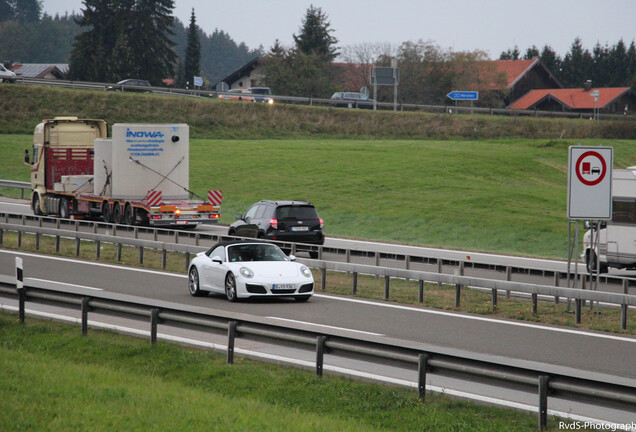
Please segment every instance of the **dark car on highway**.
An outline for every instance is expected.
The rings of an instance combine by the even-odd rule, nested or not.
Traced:
[[[139,92],[152,93],[150,87],[152,87],[149,81],[140,79],[126,79],[118,82],[114,85],[107,86],[105,90],[112,91],[122,91]]]
[[[263,200],[254,204],[242,215],[236,215],[237,221],[230,225],[228,232],[230,236],[251,237],[273,240],[320,245],[324,244],[323,220],[319,216],[314,206],[309,201],[277,201]],[[318,257],[318,252],[312,250],[309,255],[313,258]]]
[[[335,92],[331,97],[331,101],[338,101],[333,103],[334,106],[338,107],[359,108],[372,109],[374,100],[369,98],[368,96],[362,93],[354,92]]]

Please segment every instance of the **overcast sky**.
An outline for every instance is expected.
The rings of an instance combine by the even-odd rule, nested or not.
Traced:
[[[596,43],[613,45],[622,38],[628,46],[636,37],[636,0],[368,0],[235,0],[231,2],[214,0],[176,0],[174,13],[187,27],[193,7],[199,25],[208,35],[216,29],[225,31],[237,43],[244,42],[249,48],[257,48],[261,45],[268,50],[277,38],[286,46],[293,46],[293,34],[297,33],[307,9],[311,4],[322,9],[328,16],[340,47],[362,43],[390,43],[398,45],[405,41],[431,40],[443,48],[450,48],[456,51],[479,49],[488,52],[491,58],[498,58],[500,53],[517,45],[522,53],[533,44],[541,49],[547,43],[563,57],[577,36],[582,39],[584,47],[591,51]],[[43,10],[50,14],[81,11],[83,0],[43,0]]]

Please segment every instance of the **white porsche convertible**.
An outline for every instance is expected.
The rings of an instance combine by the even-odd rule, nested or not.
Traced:
[[[235,241],[218,243],[206,252],[198,253],[190,264],[188,274],[189,291],[192,296],[204,296],[211,292],[224,294],[230,302],[234,302],[241,298],[271,296],[292,297],[299,301],[307,301],[314,293],[314,280],[310,269],[302,264],[294,262],[295,256],[286,256],[278,246],[268,243],[255,241],[251,242]]]

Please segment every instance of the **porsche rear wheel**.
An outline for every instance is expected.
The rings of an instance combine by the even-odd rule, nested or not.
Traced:
[[[189,272],[189,291],[191,295],[197,297],[205,296],[209,293],[200,289],[200,280],[197,268],[192,266]]]

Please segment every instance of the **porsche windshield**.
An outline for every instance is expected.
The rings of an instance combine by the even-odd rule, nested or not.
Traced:
[[[287,260],[286,255],[276,246],[269,244],[236,244],[228,247],[228,262],[273,261],[283,261]]]

